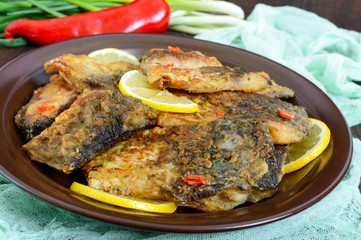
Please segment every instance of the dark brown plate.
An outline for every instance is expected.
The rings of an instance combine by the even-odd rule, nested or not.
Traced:
[[[311,206],[327,195],[339,183],[349,167],[352,154],[352,140],[350,131],[344,118],[336,106],[323,92],[310,82],[296,73],[268,59],[240,49],[200,40],[163,35],[133,34],[111,34],[86,37],[66,41],[36,49],[14,60],[3,67],[0,71],[0,100],[1,122],[0,134],[1,138],[0,150],[1,154],[0,165],[1,173],[17,185],[36,196],[57,206],[81,215],[120,225],[151,230],[175,232],[214,232],[234,230],[251,227],[279,220],[297,213]],[[296,94],[292,102],[306,107],[310,116],[322,120],[329,126],[332,136],[331,144],[323,154],[305,168],[292,174],[286,175],[280,185],[280,189],[275,196],[255,204],[248,204],[229,211],[214,213],[202,213],[181,207],[175,214],[148,214],[133,210],[128,210],[98,203],[89,199],[79,199],[68,189],[73,180],[84,181],[80,171],[67,176],[45,166],[32,162],[21,149],[24,140],[15,127],[13,118],[18,109],[28,101],[34,89],[48,81],[49,76],[44,72],[43,64],[48,60],[66,53],[81,54],[88,53],[94,50],[107,47],[113,47],[123,49],[137,55],[150,48],[159,47],[165,48],[169,45],[178,46],[185,51],[192,50],[198,50],[212,56],[216,56],[223,64],[233,66],[242,66],[250,70],[265,71],[280,84],[287,86],[295,90]]]

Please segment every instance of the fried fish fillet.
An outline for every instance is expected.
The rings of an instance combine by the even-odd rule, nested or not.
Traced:
[[[185,206],[208,212],[221,211],[231,209],[247,201],[257,202],[262,199],[273,195],[283,175],[283,165],[287,152],[287,147],[275,148],[267,126],[260,121],[250,120],[221,118],[212,122],[161,128],[157,127],[137,133],[128,140],[111,149],[84,165],[83,170],[87,177],[88,185],[93,188],[116,194],[145,199],[156,199],[173,201],[180,206]],[[204,177],[206,184],[191,185],[181,179],[193,175]]]
[[[68,84],[62,77],[57,74],[50,77],[50,81],[46,85],[35,90],[32,97],[29,102],[18,111],[15,117],[15,123],[25,136],[27,141],[38,135],[54,121],[56,116],[66,109],[71,105],[78,95],[77,91]],[[52,107],[40,109],[45,104]]]
[[[222,66],[222,64],[214,57],[207,56],[202,53],[198,51],[191,51],[187,52],[179,51],[175,52],[166,49],[154,48],[143,53],[141,57],[141,63],[140,67],[144,73],[147,73],[148,68],[151,64],[156,63],[163,65],[171,64],[178,68],[187,68],[191,69],[206,66]]]
[[[247,119],[252,119],[264,121],[268,125],[270,133],[275,144],[287,144],[299,142],[306,138],[310,131],[310,127],[307,113],[305,108],[301,106],[295,106],[289,103],[276,98],[266,96],[254,93],[234,92],[224,92],[204,94],[190,94],[178,92],[174,94],[186,96],[193,101],[198,104],[199,108],[198,112],[194,113],[182,113],[160,112],[158,115],[157,124],[160,126],[172,126],[192,123],[209,122],[221,117],[241,117]],[[285,110],[296,117],[293,119],[286,119],[280,116],[280,110]]]
[[[56,116],[69,107],[78,95],[86,90],[99,89],[117,89],[117,81],[123,72],[136,67],[131,64],[124,62],[118,62],[105,65],[99,64],[93,59],[85,55],[76,56],[71,54],[67,54],[51,60],[44,64],[48,73],[57,73],[50,77],[49,83],[42,87],[34,91],[33,96],[29,102],[19,110],[15,118],[15,122],[17,126],[23,133],[28,141],[45,129],[53,122]],[[52,107],[45,110],[39,110],[38,107],[44,104]]]
[[[226,66],[208,66],[191,69],[183,68],[176,68],[158,64],[150,64],[147,74],[149,83],[156,89],[172,88],[176,89],[180,89],[195,93],[203,93],[216,92],[228,90],[251,92],[256,92],[269,86],[269,83],[263,72],[251,72],[238,68],[233,68]]]
[[[79,96],[69,108],[56,117],[55,122],[22,147],[28,154],[31,160],[44,163],[65,173],[70,173],[75,169],[79,168],[86,162],[111,147],[120,140],[127,138],[138,130],[155,125],[155,115],[148,106],[144,105],[140,100],[120,94],[119,91],[103,90],[96,90],[92,91],[88,91]]]
[[[280,98],[290,98],[294,96],[294,91],[291,89],[287,87],[279,85],[273,80],[269,78],[268,74],[264,73],[264,75],[268,81],[268,85],[267,87],[262,89],[255,92],[256,93],[267,96],[271,97]]]
[[[90,57],[87,55],[81,55],[65,54],[55,58],[48,61],[44,64],[45,69],[47,73],[58,73],[72,86],[73,86],[81,93],[87,90],[102,89],[106,89],[117,90],[117,82],[124,72],[133,69],[138,68],[132,64],[125,62],[112,63],[109,66],[97,63],[95,59]]]

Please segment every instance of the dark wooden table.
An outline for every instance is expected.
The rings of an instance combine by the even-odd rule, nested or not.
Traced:
[[[292,1],[284,0],[268,0],[260,1],[250,0],[246,1],[234,0],[229,2],[235,3],[243,8],[247,16],[253,9],[256,4],[261,2],[269,5],[278,6],[291,5],[311,11],[313,11],[319,15],[328,19],[337,25],[337,26],[352,30],[361,31],[361,15],[359,14],[361,11],[361,4],[357,4],[358,0],[296,0]],[[37,45],[28,45],[21,47],[11,48],[0,46],[0,67],[20,55],[38,47]],[[351,128],[351,131],[354,137],[361,139],[361,124],[360,124]],[[177,33],[169,31],[165,33],[167,34],[185,35],[183,34]],[[361,183],[360,188],[361,190]]]
[[[262,3],[273,6],[283,6],[288,5],[293,6],[314,12],[320,16],[329,20],[339,27],[360,32],[361,32],[361,4],[361,0],[291,0],[246,0],[248,1],[240,0],[231,0],[230,2],[235,3],[240,6],[244,9],[246,15],[250,15],[249,14],[257,3]]]

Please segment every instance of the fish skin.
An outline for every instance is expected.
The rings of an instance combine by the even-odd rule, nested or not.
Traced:
[[[89,160],[111,147],[119,141],[127,138],[139,130],[147,127],[154,126],[155,122],[155,115],[148,106],[144,105],[140,100],[123,95],[119,91],[103,90],[96,90],[92,91],[88,91],[80,95],[69,108],[57,116],[53,124],[23,146],[31,160],[46,164],[67,174],[80,167]]]
[[[162,127],[169,126],[193,123],[208,122],[213,121],[220,117],[238,117],[263,121],[268,125],[275,144],[289,144],[299,142],[306,138],[311,130],[307,112],[305,108],[301,106],[295,106],[285,101],[275,98],[262,95],[255,93],[233,92],[225,92],[202,94],[192,94],[181,92],[175,92],[174,94],[186,96],[194,102],[198,104],[199,110],[195,113],[182,113],[160,112],[157,119],[157,124]],[[295,119],[286,119],[280,116],[280,110],[285,110],[294,115]]]
[[[51,125],[54,121],[56,116],[69,107],[77,97],[78,95],[77,91],[73,88],[67,84],[67,83],[62,77],[56,74],[52,76],[51,75],[49,83],[35,90],[32,97],[29,102],[20,109],[17,113],[14,118],[16,126],[20,129],[25,136],[27,142],[28,141],[40,134],[43,130]],[[56,108],[46,112],[42,112],[36,108],[41,105],[45,103],[53,106]]]
[[[294,91],[288,87],[282,86],[278,84],[265,73],[263,71],[262,76],[263,74],[266,78],[268,82],[268,86],[255,92],[255,93],[263,95],[270,97],[286,99],[294,97]]]
[[[255,202],[273,195],[283,174],[284,158],[287,154],[285,148],[283,153],[277,153],[279,148],[275,148],[267,126],[260,121],[250,120],[221,118],[212,122],[161,128],[157,127],[139,132],[126,141],[84,165],[83,170],[87,177],[88,185],[93,188],[116,194],[146,199],[156,199],[174,201],[177,205],[195,208],[199,210],[209,212],[229,210],[247,201]],[[180,178],[189,175],[199,175],[204,177],[207,184],[190,186]]]
[[[141,62],[140,67],[144,74],[149,75],[151,79],[150,82],[153,82],[153,86],[157,88],[162,88],[167,87],[165,83],[173,81],[175,83],[173,87],[185,89],[194,92],[211,92],[212,89],[199,88],[199,78],[195,77],[196,73],[193,73],[193,81],[184,81],[185,77],[183,76],[195,71],[209,71],[213,68],[206,69],[209,67],[218,67],[224,72],[231,72],[227,67],[223,67],[222,63],[215,57],[208,56],[198,51],[183,52],[183,51],[176,52],[165,49],[155,48],[144,52],[140,58]],[[264,72],[257,72],[258,76],[254,76],[252,73],[252,78],[256,78],[258,83],[262,82],[262,84],[252,89],[261,94],[281,98],[289,98],[294,96],[294,92],[287,87],[278,85],[274,80],[272,80],[268,74]],[[224,89],[231,90],[238,90],[232,85]],[[180,79],[168,79],[174,77],[175,76]],[[198,84],[198,87],[191,85],[193,84]],[[224,77],[219,81],[220,82],[224,81]],[[208,81],[209,77],[202,82]],[[220,91],[221,89],[215,89],[215,91]],[[248,86],[248,91],[250,91],[250,86]],[[187,84],[186,88],[182,85]],[[266,87],[261,88],[263,84]]]
[[[260,73],[247,71],[239,68],[233,68],[226,66],[206,66],[192,69],[169,67],[165,65],[155,64],[149,66],[147,74],[149,83],[156,89],[172,88],[185,90],[194,93],[203,93],[218,92],[228,90],[251,92],[255,92],[265,88],[268,86],[268,82],[266,78],[261,76]]]
[[[48,61],[43,65],[47,73],[57,73],[64,77],[64,78],[69,84],[77,89],[79,93],[90,90],[101,89],[106,89],[117,90],[117,82],[126,71],[137,68],[135,65],[126,62],[122,62],[109,64],[109,66],[97,63],[97,61],[87,55],[81,55],[65,54]]]
[[[215,57],[211,57],[204,54],[198,51],[193,51],[183,52],[185,51],[176,52],[165,49],[158,48],[154,48],[144,52],[140,58],[141,62],[140,67],[142,71],[146,74],[150,65],[156,63],[163,65],[171,64],[177,68],[187,68],[191,69],[206,66],[222,66],[221,62]]]
[[[95,59],[91,58],[86,55],[81,55],[65,54],[48,61],[43,65],[48,73],[54,73],[50,78],[49,83],[35,90],[33,95],[29,102],[18,111],[14,119],[17,126],[25,136],[27,142],[42,132],[45,128],[49,127],[54,120],[56,116],[69,107],[79,94],[89,90],[102,89],[118,90],[117,82],[124,72],[137,67],[129,63],[120,61],[106,65],[98,64]],[[44,113],[36,109],[35,107],[44,103],[56,106],[54,110]]]

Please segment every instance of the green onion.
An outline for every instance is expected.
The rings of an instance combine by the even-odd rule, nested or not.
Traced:
[[[82,1],[76,0],[65,0],[68,2],[78,6],[86,10],[91,11],[96,11],[101,9],[97,7],[96,7],[93,5],[86,3]]]
[[[52,9],[42,4],[41,3],[34,0],[26,0],[28,1],[39,8],[43,10],[43,11],[48,13],[56,17],[62,17],[66,16],[66,15]]]
[[[244,12],[242,8],[230,2],[213,0],[167,0],[172,10],[169,27],[169,29],[194,35],[202,33],[211,29],[225,27],[243,25],[247,22],[244,19]]]
[[[209,30],[209,29],[202,27],[193,26],[185,25],[176,25],[169,28],[172,30],[178,31],[186,33],[193,35],[195,35],[203,33]]]
[[[17,19],[25,17],[27,15],[22,14],[18,14],[16,15],[10,16],[6,16],[0,17],[0,24],[5,22],[9,22],[12,21],[17,20]]]
[[[129,3],[135,0],[87,0],[87,2],[106,2],[119,3],[126,4],[124,3]]]
[[[27,41],[23,38],[16,38],[12,39],[0,39],[0,45],[6,46],[9,47],[15,47],[22,46],[27,44]]]
[[[169,4],[171,11],[169,29],[182,32],[193,35],[205,32],[211,29],[233,26],[237,26],[246,24],[244,17],[244,12],[242,8],[230,2],[218,0],[164,0]],[[6,26],[13,21],[21,18],[36,19],[45,19],[57,17],[62,17],[70,15],[77,14],[89,11],[95,11],[110,7],[118,6],[134,1],[132,0],[88,0],[84,1],[78,0],[60,0],[56,1],[42,0],[16,0],[12,1],[4,0],[0,0],[0,45],[11,46],[19,46],[27,44],[26,39],[18,38],[11,40],[7,40],[3,39]]]
[[[167,0],[167,2],[173,10],[174,9],[181,9],[191,11],[204,11],[209,12],[222,13],[228,15],[229,15],[243,19],[244,17],[244,13],[243,9],[236,5],[230,2],[223,1],[209,0],[198,1],[196,0]]]
[[[31,9],[24,10],[16,12],[10,12],[7,14],[8,16],[20,14],[28,15],[33,14],[39,14],[43,12],[43,10],[35,8],[31,8]],[[57,11],[61,11],[72,10],[79,8],[77,6],[69,5],[68,6],[64,6],[54,7],[52,9]]]
[[[181,16],[173,18],[170,21],[170,26],[177,25],[207,25],[209,24],[214,25],[227,26],[227,25],[231,26],[244,24],[245,21],[240,19],[229,16],[220,16],[214,15],[216,16],[203,16],[205,17],[199,16]]]
[[[19,8],[26,7],[24,8],[28,7],[31,7],[31,3],[26,2],[12,3],[5,2],[3,3],[0,2],[0,10],[3,11],[9,9]]]

